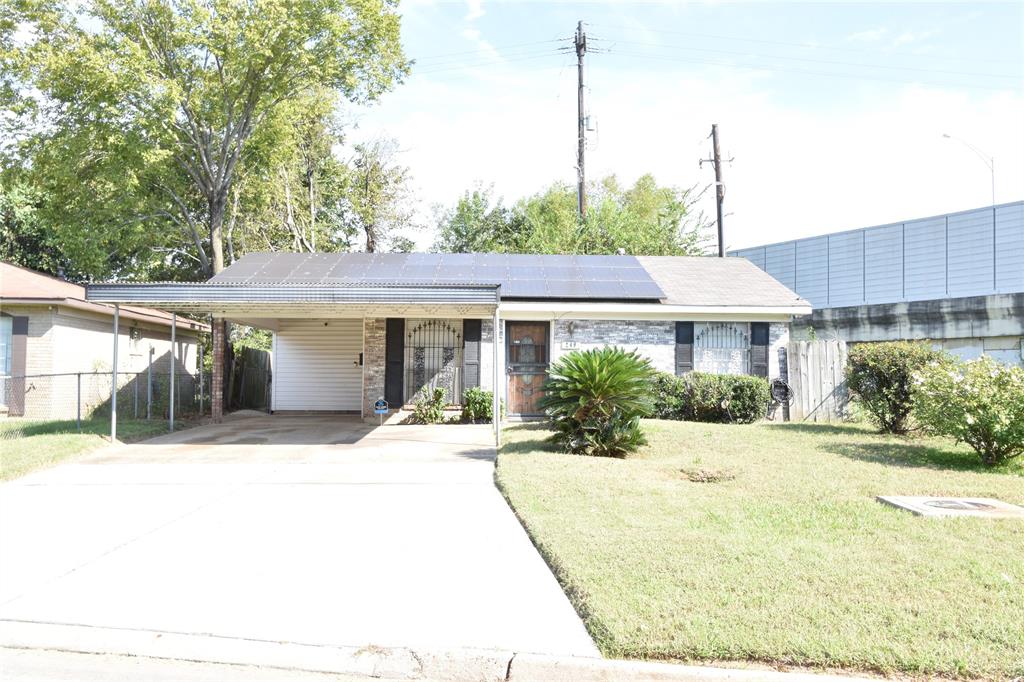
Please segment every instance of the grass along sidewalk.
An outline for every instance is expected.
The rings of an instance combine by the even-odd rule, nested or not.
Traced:
[[[604,655],[613,657],[699,661],[748,661],[877,672],[1010,679],[1024,672],[1024,522],[923,518],[875,502],[879,493],[988,496],[1024,505],[1024,469],[1019,462],[995,471],[985,470],[972,450],[939,440],[914,441],[878,436],[858,425],[755,424],[750,426],[651,421],[644,424],[651,444],[627,460],[572,456],[551,452],[543,441],[547,433],[533,424],[508,428],[496,471],[497,482],[563,585]]]
[[[80,433],[74,420],[60,421],[39,421],[16,419],[0,420],[0,480],[8,480],[22,476],[39,469],[51,466],[109,443],[110,418],[82,420]],[[167,420],[118,420],[118,439],[124,442],[141,440],[167,432]],[[176,422],[176,428],[186,427],[185,422]]]

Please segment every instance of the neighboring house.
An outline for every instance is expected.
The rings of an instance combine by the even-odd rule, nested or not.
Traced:
[[[661,371],[679,374],[694,370],[785,377],[784,356],[790,319],[812,312],[809,303],[745,260],[699,257],[567,256],[492,254],[257,253],[246,256],[205,283],[101,284],[87,287],[90,300],[131,304],[144,303],[182,312],[208,313],[220,318],[273,331],[273,411],[329,411],[371,415],[373,401],[384,397],[393,408],[409,403],[426,387],[443,386],[451,402],[459,403],[467,387],[497,388],[511,416],[538,415],[540,388],[550,363],[571,350],[616,345],[641,352]],[[223,380],[223,325],[214,324],[214,417],[222,408],[217,383]]]
[[[815,313],[793,324],[794,339],[808,338],[812,329],[818,338],[838,338],[851,342],[898,340],[925,340],[967,359],[984,353],[1006,363],[1024,365],[1024,201],[731,251],[730,255],[746,258],[812,303]]]
[[[78,373],[100,373],[84,378],[84,413],[109,398],[113,343],[112,305],[86,300],[85,287],[22,267],[0,262],[0,415],[48,419],[74,419],[77,411]],[[168,373],[171,360],[171,314],[160,310],[125,306],[120,311],[118,370],[126,374],[145,371],[152,357],[155,372]],[[176,367],[179,372],[194,372],[196,368],[198,333],[210,330],[207,325],[179,318],[176,327]],[[105,383],[105,392],[97,388]]]

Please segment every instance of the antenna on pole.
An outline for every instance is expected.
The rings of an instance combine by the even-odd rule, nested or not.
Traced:
[[[704,163],[712,163],[714,167],[715,177],[717,208],[717,229],[718,257],[725,257],[725,250],[723,216],[723,206],[725,187],[722,177],[722,159],[721,159],[717,124],[713,124],[711,135],[713,142],[713,159],[700,159],[698,166],[702,167]],[[730,158],[723,161],[730,163],[735,159]]]

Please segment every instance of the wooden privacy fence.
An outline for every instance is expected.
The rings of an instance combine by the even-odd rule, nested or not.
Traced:
[[[226,403],[230,409],[270,410],[271,356],[269,351],[245,347],[238,347],[233,349],[227,374],[226,391]]]
[[[788,344],[787,355],[789,383],[793,393],[793,401],[790,407],[790,420],[796,421],[833,422],[846,418],[849,397],[844,375],[847,358],[846,342],[841,340],[815,340],[811,341],[793,341]]]

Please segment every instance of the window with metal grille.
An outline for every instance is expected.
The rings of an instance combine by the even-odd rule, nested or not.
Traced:
[[[463,352],[462,319],[409,319],[405,321],[404,395],[407,402],[412,402],[432,389],[440,387],[445,389],[447,402],[461,405],[463,384],[462,379]]]
[[[709,322],[695,324],[693,361],[695,371],[722,374],[748,374],[750,367],[750,326],[746,323]]]

